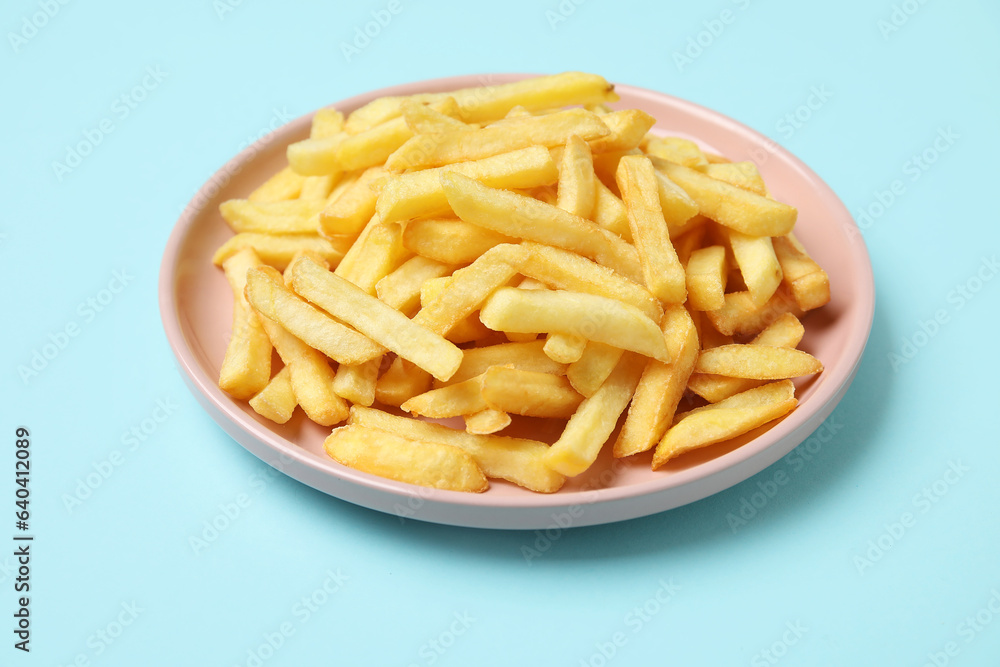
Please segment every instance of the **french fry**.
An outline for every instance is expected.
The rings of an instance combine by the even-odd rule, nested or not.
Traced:
[[[610,135],[591,141],[590,146],[595,153],[601,153],[619,151],[627,151],[638,147],[647,133],[656,122],[654,118],[645,112],[635,109],[609,112],[600,116],[601,120],[609,127]]]
[[[271,343],[257,315],[252,309],[244,294],[247,270],[263,265],[252,249],[247,248],[235,254],[224,262],[223,267],[233,293],[233,320],[231,336],[220,371],[219,387],[237,399],[247,399],[261,391],[269,382],[271,370]]]
[[[369,294],[375,294],[375,285],[401,265],[411,255],[402,244],[402,230],[397,223],[380,223],[375,216],[335,269],[336,274],[353,283]]]
[[[326,237],[349,236],[358,236],[374,214],[377,195],[370,185],[377,179],[385,176],[385,170],[379,166],[374,166],[367,169],[342,193],[319,213],[319,233]]]
[[[375,398],[375,388],[382,361],[382,356],[366,362],[351,365],[341,364],[336,371],[333,386],[333,392],[352,403],[367,406],[371,406]]]
[[[376,294],[379,299],[391,307],[410,317],[416,312],[420,304],[421,286],[428,280],[449,275],[455,270],[454,266],[423,257],[418,255],[411,258],[394,271],[376,283]]]
[[[366,337],[336,321],[286,288],[279,273],[270,267],[251,268],[247,273],[246,297],[251,306],[264,317],[275,322],[308,345],[340,363],[355,364],[370,360],[385,352],[385,348]]]
[[[566,377],[542,372],[521,370],[503,366],[494,366],[486,370],[479,378],[481,397],[489,407],[501,411],[526,416],[567,419],[574,413],[584,398],[573,389]]]
[[[750,236],[731,230],[726,230],[735,260],[754,304],[762,307],[774,294],[782,279],[782,271],[774,250],[770,236]]]
[[[565,333],[577,335],[669,362],[669,354],[659,329],[653,321],[634,306],[604,297],[583,293],[562,291],[523,290],[502,286],[491,295],[480,311],[480,319],[492,330],[531,333]]]
[[[596,177],[593,170],[593,162],[590,146],[574,134],[567,140],[559,166],[558,192],[556,206],[574,215],[584,218],[590,218],[594,208],[596,197]]]
[[[699,346],[696,328],[687,310],[682,305],[672,305],[666,309],[661,326],[672,361],[669,365],[653,359],[647,361],[629,407],[628,414],[613,449],[614,456],[618,458],[629,456],[652,449],[663,436],[672,423],[673,417],[682,397],[699,355]]]
[[[625,207],[621,200],[599,179],[595,179],[595,203],[593,213],[593,220],[601,227],[616,234],[629,243],[633,241]]]
[[[250,406],[260,415],[278,424],[285,424],[291,417],[297,404],[297,401],[291,383],[291,368],[285,365],[268,383],[263,389],[249,400]]]
[[[725,302],[725,291],[728,268],[724,246],[715,245],[702,248],[692,252],[686,268],[686,280],[688,295],[688,305],[690,309],[702,311],[715,310],[722,308]]]
[[[490,488],[488,481],[469,453],[455,446],[406,438],[394,433],[354,425],[350,425],[334,430],[324,443],[325,452],[343,465],[383,477],[413,484],[446,490],[480,493]]]
[[[429,259],[445,263],[458,265],[471,263],[491,248],[504,243],[517,243],[516,239],[490,231],[459,219],[442,219],[428,218],[408,222],[403,226],[402,241],[405,248],[414,253]]]
[[[325,200],[330,194],[333,188],[336,184],[341,179],[342,175],[325,175],[323,176],[310,176],[305,178],[299,197],[300,200]]]
[[[783,380],[749,390],[705,407],[685,413],[666,433],[657,446],[652,465],[655,471],[672,458],[689,451],[736,437],[787,414],[797,405],[794,395],[794,386],[790,380]]]
[[[348,136],[343,133],[339,133],[319,138],[312,138],[288,145],[286,153],[290,168],[296,173],[303,176],[337,175],[344,171],[337,154],[340,145]]]
[[[688,381],[688,388],[711,403],[715,403],[736,394],[764,384],[766,381],[740,378],[735,378],[711,374],[693,373]],[[792,348],[796,347],[804,335],[804,328],[797,318],[790,313],[785,313],[774,321],[749,344]]]
[[[478,412],[464,416],[466,431],[471,434],[486,435],[496,433],[509,426],[512,420],[507,413],[493,408],[486,408]]]
[[[472,455],[478,465],[488,477],[503,479],[536,492],[553,493],[563,486],[564,478],[544,465],[543,458],[550,447],[544,443],[525,439],[488,435],[475,435],[436,424],[395,416],[379,410],[354,406],[351,410],[349,423],[395,432],[405,437],[460,447]]]
[[[705,245],[704,241],[707,231],[705,225],[699,225],[692,228],[687,232],[672,240],[673,245],[679,261],[685,268],[685,272],[690,259],[691,254]]]
[[[306,178],[296,173],[289,167],[285,167],[274,175],[248,195],[248,200],[254,202],[268,202],[292,200],[298,197],[305,179]]]
[[[462,351],[440,335],[420,325],[350,282],[328,271],[306,257],[291,264],[292,288],[299,294],[340,320],[350,325],[375,342],[442,380],[449,379],[458,368],[462,359]]]
[[[377,401],[386,405],[399,406],[414,396],[425,392],[430,388],[432,379],[430,374],[411,363],[397,356],[382,376],[377,380],[375,397]]]
[[[627,353],[622,356],[614,371],[594,394],[582,401],[575,413],[571,416],[561,436],[551,447],[545,457],[546,465],[565,476],[576,476],[587,470],[596,459],[603,445],[608,439],[633,396],[640,379],[646,359],[638,355]]]
[[[677,137],[651,137],[645,144],[645,152],[653,156],[679,164],[700,171],[707,169],[709,163],[705,155],[694,142]]]
[[[822,371],[823,367],[819,360],[805,352],[797,349],[764,345],[749,345],[734,344],[716,347],[702,352],[695,368],[700,373],[708,373],[730,377],[763,380],[777,380],[814,374]]]
[[[335,243],[314,235],[274,235],[259,233],[241,233],[230,238],[216,251],[212,260],[215,265],[220,266],[230,257],[248,247],[255,251],[262,262],[283,271],[297,252],[304,250],[312,250],[317,252],[332,265],[337,265],[343,257],[349,244],[345,243]]]
[[[620,348],[589,340],[580,359],[567,366],[566,375],[572,387],[579,393],[585,397],[592,396],[612,372],[620,359],[624,351]]]
[[[544,341],[538,340],[529,342],[517,343],[513,342],[473,348],[465,350],[462,362],[459,368],[448,382],[435,381],[434,386],[438,387],[467,380],[485,373],[491,366],[505,366],[511,369],[560,375],[566,372],[566,364],[555,362],[544,354]]]
[[[401,409],[414,415],[440,419],[472,414],[484,410],[489,407],[483,397],[481,387],[481,380],[479,376],[422,393],[409,399],[400,406]]]
[[[697,203],[679,186],[662,173],[654,170],[657,188],[657,193],[669,234],[671,239],[681,236],[699,224],[697,216],[699,212]]]
[[[543,350],[548,357],[555,361],[560,363],[569,364],[579,360],[583,353],[588,341],[584,338],[575,334],[559,333],[550,333],[547,337]]]
[[[723,181],[765,197],[769,194],[756,165],[752,162],[744,161],[742,162],[709,164],[704,170],[705,174],[715,179]]]
[[[414,218],[447,214],[450,210],[440,178],[442,171],[452,171],[470,177],[489,187],[509,189],[533,188],[554,183],[558,180],[558,169],[548,150],[541,146],[533,146],[481,159],[403,174],[390,179],[378,197],[376,208],[382,220],[388,222],[409,220]]]
[[[407,169],[422,169],[484,158],[519,149],[535,146],[553,147],[564,144],[571,134],[588,141],[609,135],[609,129],[597,115],[582,109],[571,109],[543,116],[530,116],[505,120],[502,126],[490,126],[479,129],[458,130],[432,135],[420,135],[410,138],[385,160],[385,166],[389,171],[397,173]]]
[[[310,138],[318,139],[335,135],[343,131],[344,123],[344,117],[341,112],[333,108],[322,108],[315,112],[312,119],[310,134]]]
[[[695,323],[698,334],[700,346],[702,350],[722,345],[731,344],[734,342],[732,335],[727,335],[719,332],[715,327],[707,316],[706,312],[688,309]]]
[[[323,208],[323,200],[305,199],[292,199],[294,200],[271,202],[240,200],[229,200],[220,204],[220,213],[234,231],[240,233],[296,234],[301,233],[313,234],[318,231],[312,218]]]
[[[345,137],[336,147],[335,158],[336,163],[341,170],[364,169],[385,163],[387,158],[414,136],[403,117],[397,117],[359,133]]]
[[[789,290],[782,284],[767,303],[759,307],[754,304],[748,291],[726,293],[723,307],[717,310],[706,311],[706,315],[716,330],[725,335],[756,335],[766,328],[773,321],[785,313],[791,313],[798,317],[802,316],[803,312],[797,305]]]
[[[778,236],[789,233],[796,222],[797,212],[795,208],[755,194],[746,190],[712,178],[700,172],[675,163],[653,159],[654,166],[682,188],[697,204],[701,214],[725,226],[748,235],[759,236]]]
[[[460,129],[469,129],[467,125],[457,118],[459,110],[454,98],[444,98],[452,101],[448,109],[438,110],[411,100],[404,100],[400,107],[405,122],[413,134],[436,133]],[[455,116],[450,115],[452,112]]]
[[[576,252],[596,261],[637,282],[641,281],[641,273],[636,267],[638,258],[634,248],[614,234],[598,227],[589,221],[552,206],[526,196],[486,187],[473,180],[456,173],[442,172],[441,179],[449,203],[460,219],[505,235],[555,246]]]
[[[638,253],[645,284],[661,301],[669,303],[683,303],[686,299],[686,291],[684,270],[672,246],[660,201],[655,171],[648,158],[641,156],[625,156],[620,160],[617,175],[617,181],[627,211],[630,228]]]
[[[772,238],[774,251],[781,268],[784,280],[797,304],[804,312],[824,305],[830,301],[830,285],[828,275],[808,254],[793,234],[789,233],[785,236]]]

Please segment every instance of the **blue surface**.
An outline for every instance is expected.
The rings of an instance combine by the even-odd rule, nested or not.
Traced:
[[[402,0],[388,25],[348,62],[340,47],[389,3],[351,3],[349,8],[257,1],[149,3],[13,0],[3,8],[4,150],[0,231],[4,360],[0,381],[3,488],[0,543],[13,545],[15,426],[31,428],[31,654],[15,650],[8,628],[0,652],[2,665],[504,665],[511,664],[856,665],[1000,665],[1000,456],[995,336],[1000,279],[993,280],[1000,241],[996,215],[996,175],[1000,8],[995,2],[759,2],[671,3],[603,2],[416,3]],[[182,383],[161,329],[156,301],[157,273],[165,241],[183,205],[210,174],[271,123],[373,88],[456,73],[594,71],[609,79],[668,92],[730,115],[781,142],[822,175],[863,223],[877,282],[878,306],[870,343],[855,383],[819,439],[744,483],[698,503],[646,519],[558,533],[542,556],[528,563],[521,553],[539,534],[468,530],[409,522],[352,506],[274,474],[212,424]],[[13,546],[0,548],[0,611],[9,629],[16,604]],[[102,123],[113,130],[61,180],[52,165]],[[51,342],[46,368],[24,381],[17,370]],[[702,51],[686,63],[674,58],[702,33]],[[89,477],[94,487],[78,506],[66,502]],[[926,150],[934,162],[921,169],[912,159]],[[767,486],[783,470],[787,484]],[[731,527],[743,507],[749,521]],[[226,529],[202,534],[213,520]]]

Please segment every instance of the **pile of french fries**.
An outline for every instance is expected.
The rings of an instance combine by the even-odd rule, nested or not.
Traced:
[[[482,493],[497,478],[549,494],[590,467],[606,445],[620,458],[652,451],[653,470],[689,451],[739,436],[787,415],[797,404],[792,378],[822,372],[822,363],[797,347],[805,332],[798,318],[830,300],[829,279],[793,235],[797,209],[772,199],[755,165],[705,153],[692,141],[651,134],[655,119],[641,110],[606,107],[619,98],[600,76],[572,72],[501,85],[375,100],[348,115],[326,108],[314,114],[310,138],[287,146],[288,165],[244,199],[224,202],[220,213],[236,234],[217,251],[213,261],[224,269],[234,295],[233,327],[218,386],[274,423],[286,423],[298,405],[314,423],[336,427],[325,442],[326,453],[344,465],[396,480],[443,489]],[[565,421],[555,444],[499,434],[521,416]],[[462,417],[464,430],[429,421]],[[272,347],[283,365],[272,370]]]

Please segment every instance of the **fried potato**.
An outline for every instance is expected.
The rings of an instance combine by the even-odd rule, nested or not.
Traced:
[[[823,306],[830,301],[830,285],[828,275],[808,254],[792,232],[785,236],[773,238],[773,248],[783,274],[783,278],[799,308],[806,311]]]
[[[374,166],[367,169],[331,203],[319,213],[319,233],[326,237],[351,236],[356,237],[374,215],[377,195],[371,186],[374,181],[384,176],[386,172],[381,166]]]
[[[649,159],[643,156],[625,156],[620,160],[617,175],[617,181],[627,212],[630,228],[638,253],[645,284],[654,295],[665,303],[683,303],[686,299],[686,291],[684,270],[671,243],[660,200],[655,172]]]
[[[814,374],[823,371],[823,366],[816,358],[801,350],[763,345],[746,345],[735,344],[721,346],[703,351],[699,358],[695,369],[700,373],[707,373],[739,378],[763,380],[776,380]]]
[[[630,228],[628,223],[627,212],[623,203],[600,179],[595,179],[595,203],[593,213],[593,220],[601,227],[619,236],[629,243],[633,241]]]
[[[342,174],[336,175],[312,176],[305,177],[299,197],[300,200],[325,200],[331,193],[334,187],[342,178]]]
[[[726,282],[728,271],[725,248],[717,245],[701,248],[692,252],[686,268],[686,280],[688,295],[688,307],[698,311],[717,310],[724,306]]]
[[[572,387],[579,393],[585,397],[592,396],[603,383],[615,368],[624,350],[607,344],[593,341],[588,341],[581,357],[566,368],[566,375]]]
[[[250,306],[244,294],[247,271],[262,265],[255,252],[247,247],[225,261],[223,267],[234,296],[231,336],[220,371],[219,387],[237,399],[247,399],[261,391],[269,382],[271,370],[271,343],[257,315]]]
[[[681,415],[679,419],[666,433],[657,446],[652,463],[653,469],[657,469],[674,457],[689,451],[736,437],[787,414],[797,405],[794,395],[794,386],[790,380],[783,380],[752,389],[723,400]]]
[[[403,228],[402,243],[406,249],[426,258],[449,264],[461,265],[471,263],[491,248],[504,243],[516,243],[517,239],[487,230],[462,220],[428,218],[407,222]]]
[[[481,387],[481,378],[477,377],[422,393],[409,399],[401,405],[401,409],[414,415],[440,419],[473,414],[485,410],[489,407],[483,397]]]
[[[654,118],[645,112],[635,109],[627,109],[628,110],[615,111],[600,115],[600,119],[606,124],[610,131],[607,136],[591,141],[590,146],[595,153],[601,153],[619,151],[627,151],[638,147],[647,133],[656,122]]]
[[[584,398],[573,389],[566,377],[542,372],[521,370],[504,366],[494,366],[487,369],[478,379],[481,397],[489,407],[503,412],[527,416],[568,419],[576,410]]]
[[[212,260],[215,265],[220,266],[230,257],[246,248],[250,248],[255,251],[262,262],[283,271],[297,252],[304,250],[311,250],[317,252],[332,265],[337,265],[349,247],[349,243],[337,243],[312,235],[274,235],[259,233],[242,233],[229,238],[215,253]]]
[[[347,136],[336,146],[334,158],[338,167],[345,171],[367,168],[385,163],[387,158],[414,136],[403,117],[397,117],[359,133]]]
[[[445,490],[480,493],[489,489],[489,483],[471,455],[460,448],[450,445],[406,438],[395,433],[354,425],[350,425],[334,430],[324,443],[325,452],[343,465],[390,479]]]
[[[376,283],[376,294],[379,299],[391,307],[410,317],[416,312],[420,305],[421,287],[427,280],[450,275],[456,267],[417,255],[411,258],[394,271]]]
[[[697,145],[692,141],[677,137],[652,137],[645,143],[645,151],[650,155],[700,171],[705,171],[709,163],[705,155]]]
[[[460,129],[468,129],[469,126],[458,119],[459,110],[454,98],[449,97],[442,101],[449,100],[450,104],[445,108],[434,109],[427,105],[410,100],[405,100],[399,105],[406,124],[414,134],[436,133]]]
[[[654,172],[656,178],[657,194],[671,240],[678,237],[702,223],[698,215],[699,211],[697,203],[679,186],[658,170]]]
[[[354,406],[351,410],[349,423],[398,433],[404,437],[460,447],[469,453],[488,477],[503,479],[536,492],[553,493],[563,486],[564,478],[546,466],[542,459],[549,449],[547,444],[532,440],[491,435],[475,435],[436,424],[395,416],[382,411]]]
[[[432,380],[431,375],[410,362],[399,357],[395,357],[385,372],[376,382],[375,396],[377,401],[386,405],[399,406],[411,398],[425,392],[430,388]]]
[[[646,360],[637,354],[626,353],[622,357],[614,371],[594,394],[582,401],[575,413],[571,416],[561,436],[551,447],[545,457],[545,463],[552,469],[566,476],[576,476],[587,470],[593,463],[614,429],[620,416],[632,398],[640,379]]]
[[[249,404],[259,415],[279,424],[284,424],[290,419],[297,404],[298,404],[291,383],[291,368],[285,365],[268,383],[261,391],[249,399]]]
[[[736,263],[747,287],[752,301],[756,306],[762,306],[773,296],[782,279],[782,270],[774,251],[771,238],[766,236],[749,236],[729,229],[727,233]]]
[[[343,132],[319,138],[312,138],[288,145],[286,153],[290,167],[296,173],[303,176],[336,175],[344,171],[338,156],[338,149],[348,136]]]
[[[626,419],[613,448],[613,455],[618,458],[629,456],[652,449],[663,436],[671,425],[676,411],[699,356],[699,347],[696,328],[688,311],[682,305],[672,305],[666,309],[661,327],[672,361],[669,365],[652,358],[646,362],[630,405]]]
[[[462,362],[459,368],[448,382],[435,381],[435,387],[471,379],[484,373],[493,366],[504,366],[510,369],[560,375],[566,372],[566,364],[553,361],[544,354],[544,341],[513,342],[473,348],[465,350]]]
[[[593,211],[596,198],[596,177],[594,173],[592,156],[590,146],[574,134],[567,141],[560,160],[557,200],[556,206],[574,215],[588,219]]]
[[[375,388],[382,361],[382,356],[366,362],[351,365],[341,364],[336,371],[333,386],[334,393],[352,403],[371,407],[375,398]]]
[[[395,223],[380,223],[375,216],[337,266],[335,271],[337,275],[353,283],[369,294],[374,295],[376,283],[391,273],[410,257],[410,252],[403,246],[401,226]]]
[[[335,135],[343,131],[344,121],[344,117],[341,112],[333,108],[323,108],[315,112],[312,119],[310,134],[310,138],[321,138]]]
[[[467,432],[471,434],[486,435],[492,434],[500,431],[509,426],[512,420],[509,415],[505,412],[491,408],[487,408],[483,410],[469,415],[464,416],[465,427]]]
[[[248,195],[248,200],[252,202],[271,202],[292,200],[298,197],[306,177],[296,174],[290,166],[282,169]]]
[[[762,178],[754,162],[744,161],[743,162],[710,164],[704,169],[704,173],[713,178],[726,182],[764,197],[768,196],[768,191]]]
[[[756,335],[766,328],[774,320],[786,313],[791,313],[798,317],[802,316],[803,312],[797,305],[789,290],[782,284],[767,303],[759,307],[754,304],[749,292],[745,291],[726,293],[723,307],[717,310],[704,312],[716,330],[725,335]]]
[[[220,213],[234,231],[238,233],[251,232],[274,234],[314,234],[318,231],[313,218],[323,207],[323,201],[314,199],[292,199],[294,200],[269,202],[242,200],[229,200],[220,204]]]
[[[480,318],[487,327],[497,331],[510,331],[528,333],[566,333],[616,346],[658,359],[669,361],[669,353],[657,325],[640,310],[628,304],[604,297],[576,292],[560,291],[524,290],[502,286],[486,301],[480,312]]]
[[[560,333],[557,332],[548,334],[543,350],[546,355],[554,361],[565,364],[569,364],[579,360],[587,344],[587,339],[574,334]]]

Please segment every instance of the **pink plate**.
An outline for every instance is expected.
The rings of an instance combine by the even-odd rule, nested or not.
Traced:
[[[590,471],[569,481],[561,491],[550,495],[536,494],[496,479],[487,493],[473,494],[427,489],[384,479],[341,466],[324,454],[321,443],[330,430],[313,424],[298,411],[289,423],[279,427],[257,416],[245,402],[234,401],[215,385],[231,328],[231,292],[222,272],[211,264],[212,254],[232,233],[217,212],[220,203],[231,198],[241,198],[285,165],[285,146],[309,136],[311,114],[292,121],[235,156],[204,185],[184,211],[170,237],[161,265],[159,295],[161,315],[168,339],[189,387],[208,413],[234,439],[258,457],[293,478],[336,497],[369,508],[431,522],[476,527],[523,529],[592,525],[645,516],[696,501],[741,482],[780,459],[811,434],[834,409],[854,377],[871,329],[874,309],[874,281],[867,250],[852,217],[832,190],[802,162],[761,134],[721,114],[664,94],[624,85],[616,85],[622,100],[614,107],[643,109],[658,119],[656,132],[693,138],[706,149],[736,160],[754,159],[776,199],[799,208],[796,234],[830,276],[833,297],[829,305],[805,317],[806,336],[801,346],[824,362],[825,370],[819,377],[798,384],[799,407],[774,426],[758,430],[735,443],[725,443],[681,456],[656,473],[649,469],[649,455],[634,457],[639,461],[614,461],[605,452]],[[506,74],[452,77],[396,86],[351,98],[334,105],[346,113],[380,96],[442,91],[515,81],[528,75]],[[550,432],[549,424],[536,420],[535,426]],[[552,441],[553,432],[534,435]]]

